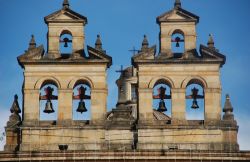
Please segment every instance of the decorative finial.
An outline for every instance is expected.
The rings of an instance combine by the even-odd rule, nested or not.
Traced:
[[[209,48],[214,49],[215,49],[214,42],[212,35],[213,34],[209,34],[209,39],[207,44]]]
[[[145,50],[147,50],[149,45],[149,43],[146,35],[144,35],[144,38],[142,44],[142,51]]]
[[[16,114],[22,113],[21,112],[21,110],[19,106],[18,100],[18,96],[16,95],[15,94],[13,103],[10,109],[10,112]]]
[[[177,8],[181,8],[181,1],[179,0],[175,0],[174,7]]]
[[[64,0],[63,3],[63,8],[69,8],[70,5],[68,0]]]
[[[233,108],[230,100],[229,94],[227,94],[226,97],[225,106],[224,104],[223,112],[225,112],[224,116],[223,117],[224,120],[234,120],[234,116],[232,112],[233,112]]]
[[[31,39],[29,45],[29,49],[33,49],[36,48],[36,44],[34,35],[31,35]]]
[[[95,48],[99,50],[102,50],[102,43],[100,35],[98,33],[97,38],[95,45]]]

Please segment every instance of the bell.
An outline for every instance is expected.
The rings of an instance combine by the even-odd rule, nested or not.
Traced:
[[[178,41],[176,44],[176,47],[180,47],[180,45]]]
[[[64,44],[64,48],[65,46],[67,49],[68,45],[68,42],[70,42],[68,38],[64,38],[63,40]]]
[[[46,113],[51,114],[49,113],[54,113],[55,112],[53,108],[52,102],[49,100],[47,100],[44,111],[42,112]]]
[[[80,101],[78,107],[76,111],[81,113],[86,112],[87,112],[86,105],[85,107],[85,102],[84,101]]]
[[[160,100],[158,109],[157,110],[157,111],[162,112],[168,111],[167,110],[167,108],[166,108],[164,100]]]
[[[194,98],[193,103],[191,107],[193,109],[198,109],[199,108],[196,98],[195,100]]]

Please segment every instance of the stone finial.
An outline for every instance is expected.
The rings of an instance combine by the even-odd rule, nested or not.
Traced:
[[[19,114],[20,112],[21,114],[21,110],[19,106],[18,100],[18,96],[16,95],[15,94],[13,103],[10,109],[11,114],[7,123],[7,127],[12,127],[19,126],[17,125],[21,122],[21,118]]]
[[[68,0],[64,0],[63,3],[63,8],[69,8],[70,5]]]
[[[144,38],[142,44],[142,51],[144,51],[148,49],[149,43],[146,35],[144,35]]]
[[[181,8],[181,1],[179,0],[175,0],[174,7],[177,8]]]
[[[98,50],[102,50],[102,43],[100,35],[98,33],[97,38],[95,44],[95,48]]]
[[[32,49],[36,48],[36,43],[34,35],[31,35],[31,39],[29,45],[29,50]]]
[[[224,120],[234,120],[234,116],[232,112],[233,112],[233,108],[230,100],[229,94],[227,94],[226,97],[225,106],[224,104],[223,112],[225,113],[223,117]]]
[[[214,49],[215,49],[214,42],[212,35],[213,34],[209,34],[209,39],[207,44],[209,48]]]
[[[18,100],[18,96],[16,95],[15,94],[13,103],[10,109],[10,112],[13,113],[17,114],[21,113],[21,110],[19,106]]]

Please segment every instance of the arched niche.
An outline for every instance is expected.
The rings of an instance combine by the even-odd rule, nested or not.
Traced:
[[[73,94],[72,99],[73,97],[72,104],[73,105],[72,112],[73,120],[91,120],[91,90],[92,90],[90,82],[86,80],[82,79],[78,80],[76,80],[74,85],[73,88]]]
[[[159,76],[161,77],[156,77],[152,79],[151,80],[148,85],[148,88],[152,89],[153,88],[154,88],[156,84],[163,83],[164,83],[168,84],[171,88],[175,88],[175,85],[171,78],[170,78],[163,76]]]
[[[185,89],[186,87],[186,116],[187,120],[204,120],[205,118],[205,92],[204,90],[206,86],[206,82],[203,80],[195,78],[191,78],[187,83]]]
[[[41,85],[40,87],[39,94],[39,115],[40,120],[44,121],[55,121],[57,120],[58,112],[58,83],[53,80],[44,80]]]
[[[152,95],[153,99],[152,106],[154,110],[165,114],[170,118],[172,114],[172,105],[171,88],[173,87],[173,83],[168,79],[160,78],[159,79],[154,81],[154,85],[152,89],[153,97]]]
[[[171,51],[174,55],[174,57],[182,57],[182,56],[185,51],[185,36],[184,32],[180,29],[176,29],[172,31],[171,36]]]
[[[65,30],[62,30],[59,36],[59,49],[61,50],[59,50],[61,54],[71,54],[73,50],[73,35],[71,31],[67,29],[63,29]]]
[[[82,83],[86,84],[92,89],[96,88],[95,87],[94,84],[90,78],[88,77],[84,77],[86,76],[82,77],[77,77],[72,79],[69,83],[67,88],[70,89],[74,89],[75,87],[75,85],[79,84],[77,83]]]

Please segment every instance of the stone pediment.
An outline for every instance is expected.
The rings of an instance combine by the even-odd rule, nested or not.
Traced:
[[[68,8],[64,8],[51,14],[45,17],[44,19],[46,23],[50,22],[63,21],[78,21],[87,23],[87,18],[84,16],[83,16]]]
[[[95,59],[102,60],[108,63],[108,67],[110,67],[112,64],[112,57],[111,57],[104,52],[106,51],[103,51],[93,48],[89,46],[87,46],[88,53],[89,55],[89,59]]]
[[[39,60],[43,58],[44,54],[44,49],[43,45],[39,45],[41,46],[31,49],[27,49],[29,50],[25,51],[25,53],[21,55],[17,58],[19,63],[19,64],[25,61],[30,60]]]
[[[200,53],[202,58],[205,59],[211,59],[216,61],[220,61],[221,62],[221,66],[225,64],[226,58],[226,56],[220,53],[219,52],[218,50],[214,48],[210,48],[203,45],[200,45]]]
[[[150,49],[149,47],[146,51],[140,51],[139,53],[132,57],[132,58],[134,61],[138,60],[147,59],[151,60],[155,58],[156,48],[155,44],[154,47],[153,45]]]
[[[181,8],[178,8],[174,9],[163,14],[158,17],[157,18],[157,23],[165,22],[182,21],[180,22],[185,21],[192,21],[198,23],[199,21],[199,17],[192,13]]]

